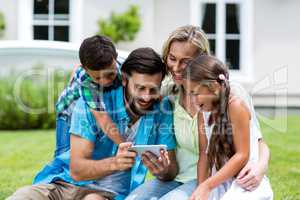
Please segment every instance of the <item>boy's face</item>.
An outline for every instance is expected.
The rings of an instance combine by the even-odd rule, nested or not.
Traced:
[[[109,66],[104,69],[100,70],[94,70],[86,69],[87,72],[90,77],[92,78],[93,82],[94,82],[104,87],[108,87],[108,86],[112,85],[112,84],[116,77],[118,72],[117,71],[117,64],[115,60],[114,59],[112,65]]]

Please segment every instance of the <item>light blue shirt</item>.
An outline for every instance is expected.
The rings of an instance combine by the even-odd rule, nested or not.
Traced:
[[[166,144],[168,150],[174,150],[176,146],[173,128],[173,114],[171,105],[168,99],[166,98],[159,102],[158,102],[153,105],[153,109],[146,114],[141,116],[135,139],[134,144]],[[92,156],[93,159],[98,160],[113,156],[114,156],[117,150],[117,146],[109,139],[97,125],[95,119],[90,111],[88,106],[84,103],[83,99],[79,99],[76,104],[72,116],[70,132],[94,143],[94,150]],[[34,183],[49,183],[60,180],[79,186],[88,186],[92,184],[95,184],[96,180],[84,181],[76,182],[71,178],[69,169],[70,157],[70,152],[68,151],[58,156],[40,172],[35,178]],[[104,101],[106,106],[106,110],[119,129],[121,134],[125,134],[126,129],[130,120],[125,107],[123,97],[123,88],[121,83],[113,89],[104,92]],[[144,182],[147,171],[146,167],[143,164],[140,157],[137,157],[135,163],[130,172],[122,174],[122,181],[124,180],[123,188],[116,188],[115,192],[125,196],[131,191]],[[109,188],[109,190],[113,190],[115,188]]]

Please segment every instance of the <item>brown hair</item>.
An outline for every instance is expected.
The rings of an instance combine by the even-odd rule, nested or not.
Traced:
[[[117,57],[117,52],[115,47],[113,43],[110,38],[107,37],[102,35],[94,35],[96,36],[89,37],[85,39],[84,40],[81,45],[79,51],[79,55],[80,61],[83,67],[92,70],[96,71],[104,69],[110,66]]]
[[[215,165],[217,171],[221,168],[229,158],[233,156],[235,152],[232,136],[232,129],[229,121],[228,112],[228,107],[230,91],[230,88],[228,80],[229,76],[228,70],[224,64],[216,58],[212,56],[206,55],[200,55],[194,59],[188,64],[183,73],[183,77],[189,81],[199,82],[199,84],[203,84],[210,88],[210,83],[213,81],[217,81],[221,85],[221,89],[219,99],[215,104],[217,109],[216,110],[216,119],[214,124],[212,128],[212,132],[211,137],[209,142],[208,153],[208,170],[210,174],[212,169]],[[212,125],[212,118],[208,122]]]

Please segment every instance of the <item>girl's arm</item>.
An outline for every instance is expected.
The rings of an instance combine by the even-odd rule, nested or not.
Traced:
[[[234,147],[235,149],[235,153],[221,169],[213,176],[207,179],[204,183],[210,190],[218,186],[227,180],[237,175],[238,173],[247,162],[249,157],[250,141],[250,114],[247,108],[241,100],[237,100],[229,104],[229,116],[232,128],[233,140]]]
[[[103,111],[98,111],[91,109],[90,109],[93,114],[95,118],[97,123],[102,130],[114,143],[118,145],[123,142],[124,142],[122,137],[118,129],[112,120],[107,112]]]
[[[207,161],[207,154],[206,152],[208,143],[205,131],[205,126],[203,113],[199,111],[198,116],[198,131],[199,149],[199,158],[197,166],[197,177],[198,185],[202,183],[208,178]]]

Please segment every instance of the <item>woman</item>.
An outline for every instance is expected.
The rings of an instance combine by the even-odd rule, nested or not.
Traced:
[[[177,144],[176,156],[179,167],[179,171],[177,176],[174,181],[167,182],[163,182],[156,179],[146,182],[130,194],[127,199],[132,199],[139,200],[144,199],[159,198],[167,200],[172,199],[184,200],[190,197],[196,186],[197,172],[197,164],[199,156],[199,150],[197,123],[197,106],[191,102],[190,96],[186,93],[182,87],[183,80],[182,73],[188,62],[200,54],[210,54],[208,39],[203,31],[198,27],[189,25],[178,28],[172,32],[163,47],[163,60],[167,65],[171,78],[165,81],[163,89],[163,93],[170,96],[174,103],[174,127]],[[254,190],[261,182],[268,168],[269,154],[269,150],[266,144],[262,141],[258,122],[254,115],[254,120],[257,124],[259,143],[259,159],[257,163],[253,164],[247,164],[238,175],[236,181],[240,186],[248,190]],[[253,106],[250,98],[243,88],[235,84],[231,84],[232,90],[248,103],[249,107],[253,110]]]

